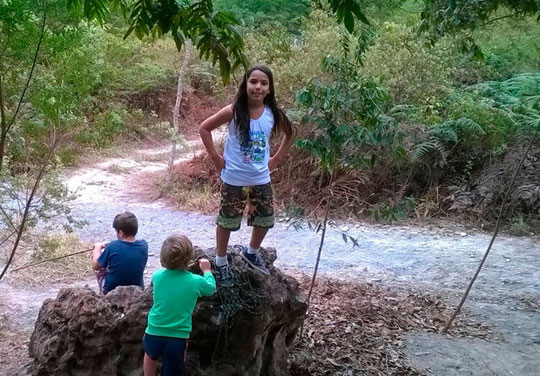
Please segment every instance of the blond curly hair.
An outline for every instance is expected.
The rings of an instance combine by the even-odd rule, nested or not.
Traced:
[[[193,246],[191,241],[185,235],[171,235],[162,244],[160,256],[160,261],[162,266],[167,269],[187,270],[189,263],[193,258]]]

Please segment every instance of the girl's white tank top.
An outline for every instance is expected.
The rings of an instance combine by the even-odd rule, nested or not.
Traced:
[[[225,167],[221,172],[221,177],[222,181],[230,185],[237,186],[249,186],[266,184],[270,182],[270,172],[268,166],[270,155],[270,137],[274,122],[273,114],[270,108],[265,107],[262,115],[257,119],[250,119],[250,142],[247,148],[242,147],[237,136],[234,119],[228,124],[228,132],[224,151]]]

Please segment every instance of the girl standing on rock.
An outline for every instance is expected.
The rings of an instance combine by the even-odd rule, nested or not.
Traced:
[[[269,273],[258,251],[267,232],[274,224],[273,195],[270,180],[270,174],[284,158],[295,140],[295,129],[283,111],[276,103],[272,71],[267,67],[260,64],[249,69],[245,74],[232,103],[204,121],[199,128],[202,141],[217,170],[221,172],[222,185],[220,210],[216,222],[216,254],[215,263],[217,274],[217,283],[227,288],[233,284],[226,254],[230,233],[239,229],[244,209],[248,198],[252,211],[248,219],[248,225],[253,227],[251,239],[249,247],[242,247],[241,256],[254,268],[265,274]],[[218,153],[214,145],[211,132],[224,123],[228,123],[228,131],[223,157]],[[270,158],[270,135],[283,132],[285,136],[276,154]]]

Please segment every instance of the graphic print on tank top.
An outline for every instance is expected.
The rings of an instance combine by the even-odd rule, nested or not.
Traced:
[[[266,136],[263,131],[250,131],[250,141],[246,148],[241,146],[242,158],[243,163],[263,163],[265,158],[265,151],[267,147]]]

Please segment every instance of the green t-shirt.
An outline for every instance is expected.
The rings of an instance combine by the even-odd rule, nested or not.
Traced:
[[[152,278],[154,302],[148,316],[148,324],[145,333],[152,335],[180,338],[189,338],[192,327],[192,313],[194,309],[198,298],[204,296],[211,296],[215,291],[216,287],[215,280],[211,272],[206,272],[203,277],[184,270],[160,269],[153,274]]]

